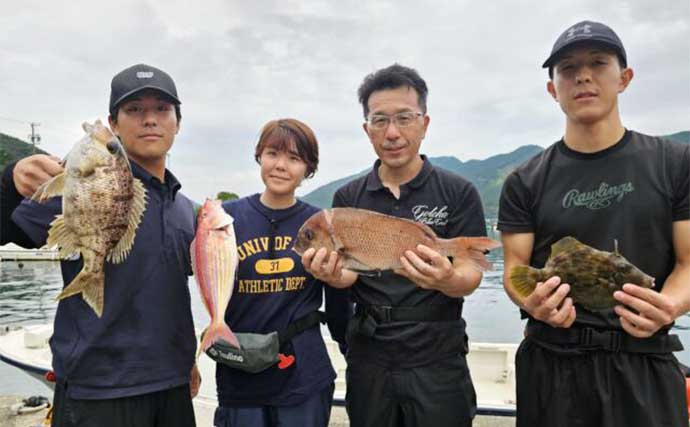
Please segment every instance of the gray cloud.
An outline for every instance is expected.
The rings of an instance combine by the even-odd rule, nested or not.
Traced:
[[[137,62],[151,63],[173,74],[183,101],[183,125],[172,152],[171,168],[184,184],[185,191],[197,200],[223,189],[245,195],[263,188],[252,152],[261,126],[270,119],[295,116],[313,127],[321,143],[321,171],[301,189],[302,194],[329,181],[369,167],[375,157],[361,128],[362,116],[355,89],[367,73],[396,61],[417,68],[430,85],[429,112],[433,120],[422,150],[432,155],[453,155],[465,160],[506,152],[525,144],[547,145],[561,137],[564,119],[561,111],[545,91],[546,73],[540,67],[556,37],[569,25],[586,18],[609,23],[623,39],[636,75],[630,87],[620,98],[625,125],[654,135],[688,129],[690,81],[690,4],[686,2],[595,1],[565,2],[383,1],[369,2],[267,1],[261,2],[205,1],[193,6],[183,0],[97,2],[80,0],[68,2],[4,2],[2,6],[0,48],[0,131],[26,139],[29,121],[42,122],[43,149],[62,155],[80,135],[80,122],[105,117],[110,78],[121,69]]]

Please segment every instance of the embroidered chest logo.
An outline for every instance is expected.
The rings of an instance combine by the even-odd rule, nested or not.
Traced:
[[[595,210],[609,207],[614,201],[620,203],[625,196],[635,190],[632,182],[629,182],[613,186],[603,182],[596,189],[582,192],[577,189],[572,189],[566,193],[562,201],[562,206],[566,209],[573,207],[585,207],[591,210]]]
[[[412,208],[413,217],[416,221],[431,226],[443,226],[447,225],[449,213],[447,211],[449,207],[445,205],[441,207],[436,206],[431,208],[427,205],[417,205]]]

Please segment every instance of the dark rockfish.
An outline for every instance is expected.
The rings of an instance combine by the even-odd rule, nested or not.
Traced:
[[[600,310],[610,308],[620,303],[613,297],[614,291],[621,290],[624,283],[631,283],[647,288],[652,288],[654,284],[654,279],[637,268],[618,253],[617,249],[613,252],[600,251],[584,244],[572,237],[568,236],[553,244],[551,248],[551,254],[543,269],[537,269],[523,265],[515,266],[511,271],[511,283],[516,292],[525,297],[533,292],[537,283],[542,282],[553,276],[560,276],[561,282],[571,285],[569,295],[574,301],[591,310]]]
[[[317,249],[324,247],[331,251],[337,251],[343,260],[343,268],[364,272],[368,271],[396,269],[403,268],[400,259],[408,249],[416,252],[417,245],[422,244],[446,256],[452,256],[455,260],[464,259],[470,260],[478,270],[487,270],[492,267],[484,255],[491,249],[500,247],[500,243],[486,237],[458,237],[451,239],[439,238],[431,228],[424,224],[410,220],[386,215],[367,210],[351,208],[335,208],[318,212],[308,219],[299,230],[294,250],[301,255],[309,248]]]
[[[133,177],[129,161],[119,140],[99,120],[93,125],[84,122],[83,127],[87,135],[76,143],[65,159],[64,171],[39,187],[31,199],[42,202],[52,197],[62,195],[62,212],[51,224],[47,241],[48,246],[59,246],[59,256],[65,258],[79,253],[83,258],[83,268],[58,296],[57,300],[80,294],[98,316],[102,317],[104,301],[104,264],[106,260],[113,263],[120,263],[125,259],[131,248],[146,205],[146,192],[142,183]]]

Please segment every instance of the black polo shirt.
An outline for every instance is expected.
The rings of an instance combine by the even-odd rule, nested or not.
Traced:
[[[133,175],[142,181],[147,191],[147,204],[130,253],[122,264],[105,263],[105,287],[103,316],[99,319],[79,295],[59,301],[54,323],[54,333],[50,341],[53,358],[53,368],[58,378],[67,382],[69,397],[77,399],[107,399],[139,395],[172,388],[188,383],[196,346],[187,276],[191,274],[189,249],[196,228],[192,202],[179,192],[181,185],[167,169],[164,184],[132,161]],[[53,198],[43,205],[26,199],[13,211],[12,219],[38,247],[45,244],[50,223],[61,210],[61,198]],[[64,284],[70,283],[83,267],[81,259],[60,262]]]
[[[336,192],[333,201],[333,207],[354,207],[421,222],[431,227],[439,237],[450,238],[461,236],[486,236],[484,213],[479,195],[473,185],[462,177],[432,165],[423,154],[424,165],[418,175],[409,182],[400,186],[400,197],[396,198],[390,190],[382,184],[378,172],[381,163],[378,159],[369,174],[351,181]],[[461,319],[453,322],[392,322],[379,325],[373,338],[367,340],[355,330],[350,331],[350,345],[348,358],[364,357],[378,362],[400,366],[419,366],[466,351],[465,321]],[[418,288],[413,282],[390,271],[383,271],[379,277],[359,276],[357,281],[350,289],[352,300],[359,305],[419,306],[456,304],[462,312],[463,298],[452,298],[440,292]]]

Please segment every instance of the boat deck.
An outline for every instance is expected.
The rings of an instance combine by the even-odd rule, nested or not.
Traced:
[[[516,344],[472,343],[468,357],[468,363],[477,393],[479,416],[475,422],[475,426],[514,426],[515,395],[514,370],[513,362],[516,348]],[[0,359],[25,371],[29,374],[45,382],[44,374],[51,369],[51,353],[47,343],[52,331],[52,325],[36,325],[22,328],[0,328]],[[215,363],[203,353],[198,361],[202,382],[199,394],[194,400],[198,426],[213,426],[213,415],[217,405],[215,377]],[[331,426],[349,426],[344,410],[346,362],[340,353],[336,342],[326,339],[327,349],[337,374],[334,395],[334,407]]]

